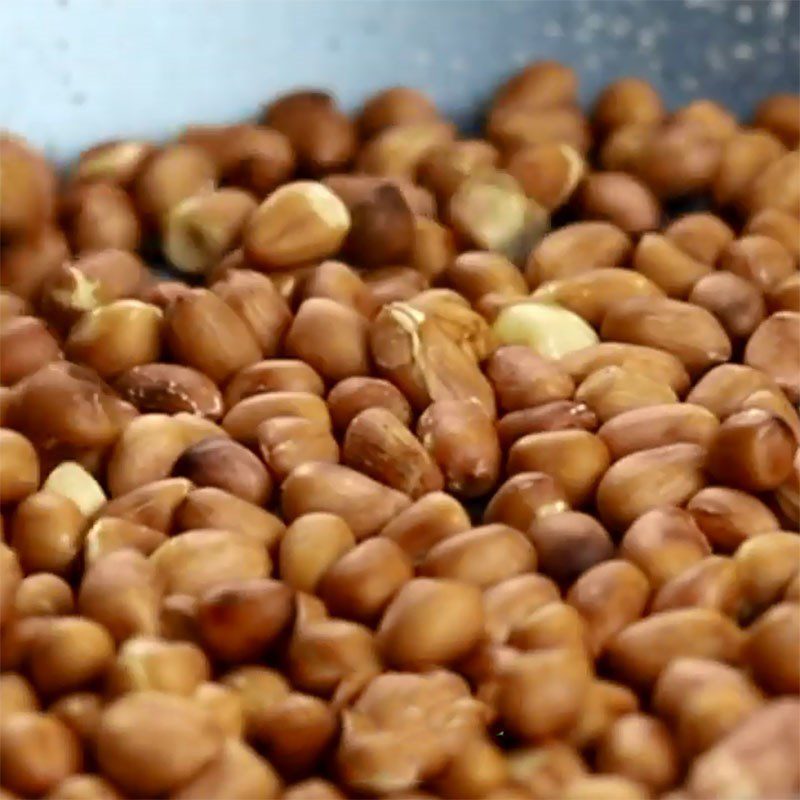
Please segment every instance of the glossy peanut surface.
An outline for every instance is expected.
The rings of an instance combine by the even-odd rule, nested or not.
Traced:
[[[99,143],[61,175],[31,143],[0,133],[0,771],[1,798],[234,800],[374,798],[468,800],[693,800],[797,796],[800,717],[800,453],[800,377],[798,97],[765,97],[752,118],[740,120],[709,98],[668,110],[655,87],[631,77],[614,81],[585,113],[573,69],[539,60],[509,78],[490,102],[482,135],[465,139],[426,93],[404,86],[386,87],[351,116],[324,90],[302,89],[271,100],[254,123],[192,125],[166,144],[127,140]]]

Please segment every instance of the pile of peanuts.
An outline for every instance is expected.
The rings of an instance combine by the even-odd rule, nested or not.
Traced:
[[[0,797],[75,800],[130,798],[335,800],[342,798],[541,800],[618,800],[788,797],[800,791],[800,417],[800,97],[786,94],[766,98],[748,124],[708,99],[668,112],[655,88],[634,78],[607,86],[587,116],[576,103],[576,74],[556,62],[536,62],[502,85],[489,108],[484,138],[462,139],[425,94],[402,86],[375,94],[352,119],[324,91],[294,91],[268,104],[257,124],[189,127],[172,142],[114,141],[89,149],[61,176],[33,146],[12,134],[1,135],[0,541]]]

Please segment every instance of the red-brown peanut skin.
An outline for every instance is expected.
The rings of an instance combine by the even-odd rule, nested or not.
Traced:
[[[542,472],[522,472],[509,478],[497,491],[487,505],[483,519],[485,523],[504,523],[525,532],[538,517],[569,510],[566,494],[554,478]]]
[[[775,694],[800,694],[800,604],[789,602],[784,602],[776,605],[766,611],[748,630],[747,659],[758,682],[768,691]]]
[[[589,432],[581,430],[564,430],[527,435],[521,438],[512,446],[509,452],[507,468],[509,473],[514,474],[525,471],[540,471],[550,475],[562,485],[571,504],[578,507],[587,501],[609,466],[610,460],[607,448],[599,438]]]
[[[417,428],[418,436],[443,473],[447,489],[457,496],[469,498],[483,496],[496,485],[500,472],[502,456],[494,422],[478,402],[470,400],[453,400],[432,403],[420,418]]]
[[[596,657],[604,651],[608,643],[616,634],[641,617],[645,610],[650,594],[650,586],[646,576],[638,567],[626,560],[614,559],[594,566],[579,577],[567,594],[566,600],[580,612],[587,624],[587,634],[590,650]]]
[[[487,587],[513,576],[534,570],[536,565],[536,554],[533,547],[522,533],[506,525],[497,523],[479,527],[445,539],[430,550],[420,566],[420,573],[428,576],[461,580],[483,587]]]
[[[641,516],[629,527],[620,544],[620,554],[642,569],[654,587],[658,588],[709,554],[711,549],[704,535],[696,525],[691,515],[682,509],[672,506],[664,506],[647,512]]]
[[[796,698],[776,700],[754,713],[719,743],[700,757],[690,768],[687,785],[692,797],[781,797],[794,795],[800,783],[800,761],[796,758],[800,747],[800,727],[796,724],[800,711],[800,703]]]
[[[745,634],[729,619],[715,610],[702,608],[689,608],[666,611],[650,615],[632,624],[616,635],[609,644],[607,653],[612,672],[627,681],[642,687],[652,686],[665,666],[672,660],[681,656],[707,657],[734,664],[741,662]]]

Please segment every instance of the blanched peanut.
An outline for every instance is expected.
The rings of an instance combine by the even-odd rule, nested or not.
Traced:
[[[666,611],[651,615],[630,625],[615,636],[608,645],[609,662],[614,672],[638,686],[652,685],[666,665],[673,659],[683,656],[707,657],[730,663],[737,663],[741,660],[744,635],[734,623],[717,611],[703,608],[692,608]]]
[[[580,576],[567,594],[566,600],[577,609],[587,622],[590,650],[597,657],[617,633],[641,617],[646,607],[650,592],[650,586],[644,573],[628,561],[615,559],[596,565]]]
[[[655,792],[662,792],[675,784],[679,775],[679,762],[674,743],[666,726],[654,717],[644,714],[628,714],[617,719],[605,733],[598,745],[597,764],[601,771],[622,775],[647,787]]]
[[[501,523],[492,523],[458,534],[441,541],[428,552],[419,569],[420,575],[461,580],[482,587],[490,586],[512,576],[533,570],[536,564],[536,551],[521,532]]]
[[[483,628],[484,616],[479,589],[465,582],[443,579],[417,578],[407,583],[394,598],[383,615],[378,632],[378,643],[388,663],[400,669],[421,669],[447,664],[466,654],[478,640]]]
[[[654,509],[640,516],[626,532],[620,544],[620,554],[638,566],[648,577],[654,588],[658,588],[711,553],[710,547],[705,537],[687,512],[675,507],[668,506]]]

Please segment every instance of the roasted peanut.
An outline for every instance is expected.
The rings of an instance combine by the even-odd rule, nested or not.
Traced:
[[[569,585],[582,574],[596,564],[613,556],[614,547],[610,537],[601,524],[591,516],[576,512],[564,511],[559,513],[551,513],[539,516],[533,520],[527,532],[528,537],[536,549],[539,569],[561,584]]]
[[[559,482],[545,472],[532,472],[521,472],[508,479],[497,491],[488,504],[484,513],[484,522],[489,523],[503,523],[526,533],[537,518],[567,511],[569,507],[566,495]]]
[[[563,227],[546,235],[531,253],[526,266],[526,276],[531,287],[535,288],[546,281],[569,277],[595,268],[623,266],[632,250],[631,240],[624,232],[612,224],[603,222],[581,222]]]
[[[408,402],[399,390],[387,381],[376,378],[359,376],[344,379],[336,384],[328,394],[327,401],[333,425],[338,431],[345,431],[350,422],[363,410],[378,406],[386,409],[395,415],[400,422],[407,426],[411,421],[411,410]]]
[[[492,523],[449,537],[435,545],[426,555],[420,566],[420,573],[427,576],[460,580],[483,587],[491,586],[505,579],[532,570],[536,563],[536,554],[532,546],[519,531],[501,523]]]
[[[650,586],[644,573],[629,561],[615,559],[593,566],[577,579],[567,594],[567,601],[576,608],[586,621],[590,651],[596,656],[603,652],[616,634],[641,617],[646,607],[650,592]]]
[[[533,293],[532,298],[541,302],[555,302],[576,313],[593,326],[598,326],[611,305],[618,300],[628,297],[649,296],[660,296],[664,293],[654,282],[644,275],[628,269],[608,267],[598,268],[541,284]],[[643,247],[640,242],[637,252]]]
[[[540,471],[553,477],[565,490],[567,498],[572,505],[580,506],[590,498],[597,484],[609,466],[609,454],[603,442],[596,436],[584,430],[560,430],[526,435],[514,443],[509,452],[507,469],[512,474],[530,471]]]
[[[118,643],[136,635],[156,635],[159,628],[159,607],[162,597],[162,584],[152,564],[140,553],[130,549],[122,549],[106,555],[88,567],[81,582],[78,598],[78,607],[82,614],[104,626]]]
[[[366,284],[358,274],[346,264],[340,261],[326,260],[313,270],[303,284],[302,293],[304,299],[316,297],[326,298],[338,302],[355,310],[367,318],[371,318],[376,310],[371,294]]]
[[[553,212],[567,203],[577,188],[587,169],[586,163],[578,150],[568,144],[557,142],[544,142],[521,147],[513,153],[506,166],[507,171],[518,181],[526,195],[548,211]]]
[[[219,754],[223,746],[222,733],[205,710],[187,698],[154,691],[141,691],[125,695],[108,706],[103,711],[97,736],[97,758],[104,773],[128,792],[137,795],[165,793],[181,786]],[[165,742],[171,743],[169,748],[164,747]]]
[[[15,614],[21,617],[34,616],[65,616],[72,612],[74,605],[72,590],[68,583],[61,578],[51,573],[44,572],[31,575],[24,578],[17,589],[14,601],[14,608]]]
[[[398,545],[384,537],[374,537],[360,543],[344,554],[324,572],[317,586],[318,594],[333,615],[368,623],[379,618],[382,611],[404,584],[413,578],[413,567],[410,559]]]
[[[597,485],[596,502],[600,517],[609,528],[616,530],[627,526],[646,512],[664,505],[682,505],[705,485],[704,465],[706,453],[701,446],[693,444],[673,444],[632,453],[615,462],[605,473]]]
[[[257,362],[244,368],[235,374],[226,385],[224,393],[225,406],[229,410],[241,400],[256,394],[281,391],[305,392],[322,396],[325,392],[323,381],[313,369],[303,362],[291,359],[276,359]]]
[[[680,767],[675,745],[669,732],[662,722],[652,716],[634,713],[621,716],[607,730],[598,744],[597,760],[598,768],[604,772],[622,775],[656,792],[663,791],[674,785],[678,778]]]
[[[330,430],[330,418],[328,410],[324,402],[318,395],[303,391],[273,391],[248,396],[236,403],[223,418],[222,426],[232,438],[246,445],[252,445],[257,442],[259,426],[268,420],[278,417],[295,417],[307,419]]]
[[[28,316],[19,316],[12,319],[4,319],[0,333],[0,381],[5,385],[12,385],[47,364],[61,358],[60,345],[41,320]]]
[[[126,186],[132,181],[147,158],[153,151],[153,146],[147,142],[134,140],[119,140],[101,143],[81,153],[74,172],[75,179],[79,181],[100,181]]]
[[[690,374],[697,376],[714,365],[728,360],[731,355],[731,343],[721,325],[709,312],[696,306],[674,300],[657,298],[631,298],[613,305],[604,317],[601,332],[604,338],[663,349],[675,355],[684,365]]]
[[[118,375],[113,384],[123,398],[138,408],[140,412],[173,413],[185,412],[200,415],[216,421],[224,411],[222,395],[212,380],[195,369],[174,364],[151,363],[135,366]]]
[[[228,580],[240,580],[265,577],[270,571],[270,559],[266,550],[260,542],[244,534],[228,530],[202,529],[185,532],[172,537],[155,551],[149,558],[164,581],[166,593],[200,595],[205,591]]]
[[[201,528],[219,528],[226,526],[230,529],[241,533],[261,543],[269,550],[274,550],[285,529],[284,523],[274,515],[259,507],[223,490],[212,487],[193,489],[186,479],[172,479],[180,482],[187,488],[178,502],[174,522],[178,530],[185,530]]]
[[[795,535],[785,531],[770,531],[750,538],[741,544],[737,550],[734,557],[744,600],[749,604],[750,608],[745,610],[752,614],[757,613],[778,600],[786,586],[790,581],[800,559],[800,542]]]
[[[752,408],[733,414],[722,423],[709,447],[707,468],[719,482],[752,492],[763,491],[776,488],[790,476],[797,442],[790,428],[782,419],[762,409]]]
[[[244,581],[218,584],[204,593],[199,599],[197,610],[197,625],[201,642],[217,658],[230,662],[237,662],[258,659],[277,638],[290,622],[293,612],[293,599],[291,589],[279,582],[266,579],[253,579]]]
[[[748,629],[747,658],[758,682],[767,690],[776,694],[796,694],[800,685],[800,608],[797,603],[785,602],[776,605],[769,609]]]
[[[648,577],[653,588],[659,588],[711,553],[709,543],[688,512],[673,506],[656,507],[639,516],[627,530],[620,544],[620,554],[638,566]]]
[[[501,719],[512,731],[525,740],[539,740],[564,733],[575,724],[591,682],[591,671],[584,655],[572,649],[557,648],[535,651],[516,655],[502,668],[499,684],[498,703]],[[533,708],[537,709],[536,713],[530,713]]]
[[[549,403],[508,413],[499,420],[496,426],[498,437],[502,447],[507,448],[519,439],[528,434],[571,429],[580,429],[592,432],[597,429],[598,421],[593,411],[584,404],[566,400]]]
[[[764,372],[776,382],[794,404],[800,401],[800,372],[792,357],[800,345],[798,339],[800,328],[800,312],[790,311],[781,311],[771,315],[761,323],[750,338],[745,349],[744,358],[745,363]]]
[[[735,664],[741,660],[745,635],[736,625],[718,611],[702,608],[687,608],[660,612],[633,623],[616,635],[608,645],[608,658],[613,671],[636,686],[651,686],[671,660],[683,656],[704,657]]]
[[[442,472],[444,483],[448,490],[460,497],[476,497],[486,494],[497,482],[501,464],[501,452],[493,421],[476,400],[443,400],[432,403],[419,419],[417,429],[420,440]]]
[[[217,487],[258,506],[265,504],[272,492],[272,479],[260,460],[245,447],[225,437],[208,437],[190,445],[178,458],[172,470],[173,475],[186,477],[197,487]]]
[[[5,718],[0,728],[3,744],[0,754],[0,763],[4,777],[4,787],[21,795],[40,796],[56,788],[64,779],[79,772],[82,764],[82,752],[77,738],[68,727],[53,715],[34,711],[29,711],[11,715]]]
[[[283,483],[281,503],[283,512],[289,523],[304,514],[317,511],[335,513],[348,523],[357,539],[363,539],[378,531],[391,519],[411,503],[407,496],[375,481],[365,475],[343,466],[312,462],[297,467]]]
[[[353,418],[347,428],[342,449],[343,461],[349,466],[415,499],[429,492],[442,489],[444,484],[442,473],[426,447],[387,409],[377,407],[366,409]]]
[[[798,746],[795,720],[799,710],[797,700],[787,698],[774,701],[757,710],[694,763],[689,772],[687,785],[693,796],[702,797],[741,791],[743,786],[755,796],[782,795],[793,791],[798,782],[797,765],[794,755]]]
[[[99,182],[79,184],[71,188],[61,200],[60,216],[73,250],[77,253],[103,250],[107,248],[117,248],[121,250],[136,251],[139,246],[141,233],[140,224],[130,198],[122,188],[113,184]]]
[[[711,555],[689,566],[662,585],[653,599],[652,609],[654,613],[675,608],[688,607],[712,608],[735,618],[740,606],[740,587],[736,568],[732,559]]]
[[[40,473],[39,458],[31,442],[23,434],[2,427],[0,431],[0,500],[3,504],[17,502],[36,491],[40,481]]]
[[[386,524],[379,534],[390,539],[400,546],[413,561],[420,561],[436,543],[470,528],[470,520],[465,509],[458,501],[442,492],[430,492],[402,511]]]

